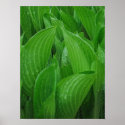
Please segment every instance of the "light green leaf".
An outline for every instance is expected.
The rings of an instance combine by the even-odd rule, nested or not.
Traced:
[[[68,76],[72,74],[73,74],[72,68],[69,60],[68,51],[66,47],[63,49],[61,61],[61,78],[67,77]]]
[[[63,34],[61,28],[62,26],[63,28],[63,24],[60,20],[53,18],[51,18],[52,25],[56,27],[56,34],[57,38],[61,41],[63,40]]]
[[[77,112],[81,105],[88,93],[93,83],[95,78],[95,74],[93,73],[90,73],[86,74],[76,74],[68,77],[60,81],[57,87],[56,98],[56,103],[57,101],[56,106],[57,106],[56,113],[56,117],[59,118],[73,118],[75,117]]]
[[[57,83],[56,78],[56,69],[54,65],[53,65],[49,66],[50,67],[44,69],[38,76],[36,80],[35,86],[34,89],[34,117],[37,118],[54,118],[55,114],[55,97],[56,81]]]
[[[22,49],[21,54],[21,81],[22,79],[24,89],[27,91],[27,94],[32,94],[32,91],[35,81],[36,78],[39,73],[46,65],[50,56],[51,52],[52,45],[54,41],[55,35],[55,28],[54,27],[44,30],[41,31],[36,34],[29,40],[25,46],[20,49]]]
[[[95,54],[93,48],[84,40],[70,32],[66,31],[68,30],[63,29],[64,38],[66,47],[67,47],[70,60],[72,67],[74,73],[77,73],[85,71],[90,70],[91,63],[92,63],[95,58]]]
[[[94,63],[93,61],[92,67],[92,71],[93,69],[96,73],[96,79],[95,83],[94,90],[95,93],[99,91],[104,84],[104,81],[105,77],[104,79],[105,75],[105,55],[103,50],[99,45],[98,47],[97,55],[97,59]]]
[[[43,20],[44,22],[45,28],[48,28],[52,26],[51,23],[51,21],[50,14],[46,14],[43,16]]]
[[[74,10],[72,6],[59,6],[58,9],[59,7],[60,11],[62,11],[66,13],[71,16],[73,16],[74,12]]]
[[[63,49],[64,47],[63,46],[63,42],[61,42],[56,36],[55,41],[55,43],[54,43],[56,50],[56,56],[59,62],[60,65]]]
[[[104,26],[105,24],[105,13],[104,9],[101,9],[96,15],[96,24]]]
[[[94,36],[96,29],[96,17],[94,12],[88,8],[86,7],[74,7],[75,10],[77,14],[83,25],[87,32],[89,37],[90,37],[91,41],[94,37]]]

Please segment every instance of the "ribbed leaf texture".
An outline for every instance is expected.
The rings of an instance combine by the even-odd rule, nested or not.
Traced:
[[[30,16],[33,24],[36,31],[38,31],[43,28],[43,16],[44,14],[49,12],[49,7],[45,7],[47,6],[43,7],[39,6],[40,7],[34,6],[29,6],[28,10],[29,9]]]
[[[31,94],[32,94],[32,90],[35,82],[35,80],[40,71],[45,67],[48,61],[49,57],[51,53],[52,43],[53,45],[55,34],[55,29],[54,27],[52,28],[48,28],[50,29],[43,30],[34,35],[27,43],[26,45],[22,47],[21,56],[21,77],[22,83],[28,95]]]
[[[20,114],[21,118],[28,119],[32,118],[33,119],[60,119],[81,119],[96,118],[98,119],[105,118],[105,7],[103,6],[21,6],[20,9],[20,110],[21,110]]]
[[[49,67],[44,69],[38,76],[35,83],[34,92],[34,117],[37,118],[54,118],[55,114],[55,94],[57,78],[56,77],[57,73],[56,75],[56,68],[54,64],[50,66]]]
[[[94,73],[90,74],[92,73],[88,74],[77,74],[70,76],[66,78],[61,81],[60,82],[57,87],[56,98],[56,103],[57,101],[56,106],[57,106],[56,113],[56,117],[59,118],[75,118],[77,112],[88,93],[95,79],[95,75]]]
[[[63,32],[64,36],[65,44],[68,50],[68,52],[70,59],[72,67],[74,73],[84,72],[85,71],[90,70],[90,67],[92,62],[95,58],[95,54],[91,46],[84,40],[70,32],[64,29]]]
[[[94,37],[94,36],[96,29],[96,16],[94,12],[95,11],[93,11],[86,7],[74,7],[77,14],[83,25],[87,32],[90,39],[92,40]]]

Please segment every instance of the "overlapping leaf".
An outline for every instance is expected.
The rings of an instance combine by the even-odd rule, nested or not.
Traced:
[[[30,16],[33,24],[36,31],[38,31],[43,28],[43,16],[44,14],[49,12],[49,7],[44,6],[46,7],[37,6],[39,7],[35,6],[31,6],[27,9],[29,9]]]
[[[88,93],[94,81],[95,77],[96,76],[92,73],[88,74],[77,74],[70,76],[66,78],[61,81],[60,82],[57,87],[56,98],[56,109],[57,107],[56,112],[56,117],[59,118],[73,118],[75,117],[77,112]]]
[[[26,40],[28,40],[32,35],[32,24],[31,19],[29,15],[29,11],[27,7],[23,6],[21,6],[20,11],[20,21],[22,32],[24,33],[23,36],[25,35]],[[26,41],[25,40],[25,42],[26,42]],[[22,43],[23,43],[23,42],[22,41]]]
[[[68,51],[66,47],[63,49],[61,61],[61,77],[64,78],[72,74],[73,74],[72,68],[69,60]]]
[[[55,94],[57,78],[56,78],[57,76],[56,71],[56,67],[53,65],[49,66],[49,67],[44,69],[38,76],[36,80],[34,91],[34,117],[37,118],[54,118],[55,114]]]
[[[104,84],[105,80],[104,82],[105,76],[105,60],[104,56],[105,58],[104,52],[100,46],[99,45],[97,53],[98,57],[96,61],[94,62],[92,66],[93,70],[95,70],[96,74],[96,77],[94,85],[93,84],[94,96],[95,100],[93,114],[93,118],[104,118],[104,106],[105,108],[104,103],[105,94],[104,90],[105,92]]]
[[[68,50],[68,52],[70,59],[72,67],[74,73],[77,73],[85,71],[90,70],[90,67],[92,62],[95,58],[95,54],[91,46],[84,40],[68,31],[64,29],[63,31],[65,43]]]
[[[32,93],[32,89],[34,85],[35,80],[40,71],[45,67],[48,61],[49,57],[51,53],[52,43],[53,45],[55,34],[55,29],[54,27],[52,28],[48,28],[50,29],[43,30],[39,32],[30,39],[27,44],[23,47],[22,46],[21,57],[21,78],[24,88],[28,94],[30,94]]]
[[[91,40],[95,37],[94,36],[96,29],[96,16],[94,12],[93,11],[86,7],[74,7],[77,14],[82,23],[88,34]]]
[[[20,55],[21,77],[20,81],[21,103],[21,118],[87,118],[104,118],[104,96],[105,90],[104,86],[105,70],[105,61],[104,57],[105,47],[105,15],[103,6],[70,7],[56,6],[51,7],[43,6],[26,6],[21,8],[21,30],[20,49],[21,57]]]
[[[65,26],[69,31],[73,32],[77,31],[77,24],[72,16],[71,16],[67,14],[62,11],[61,10],[60,14],[63,22]]]

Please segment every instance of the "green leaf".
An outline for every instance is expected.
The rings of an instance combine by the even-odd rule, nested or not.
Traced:
[[[95,78],[95,74],[93,73],[89,73],[91,74],[76,74],[68,77],[60,81],[60,82],[57,87],[56,98],[56,117],[59,118],[75,118],[77,112],[81,105],[88,93],[93,83]]]
[[[56,37],[55,39],[55,43],[54,43],[56,50],[56,56],[59,62],[60,65],[63,49],[64,47],[63,48],[63,43]]]
[[[20,37],[20,48],[21,48],[23,44],[24,34],[24,32]]]
[[[77,24],[72,16],[71,16],[67,14],[62,11],[61,10],[60,14],[65,27],[67,27],[65,28],[69,30],[69,31],[73,32],[77,31]]]
[[[25,113],[23,109],[21,109],[20,114],[20,119],[24,119],[25,117]]]
[[[96,16],[94,12],[88,8],[86,7],[74,7],[75,10],[78,16],[82,23],[88,34],[88,36],[90,37],[91,41],[94,37],[96,29]]]
[[[98,46],[98,49],[97,53],[98,57],[96,61],[93,63],[92,68],[96,73],[96,77],[94,85],[93,83],[94,97],[95,98],[94,101],[95,99],[93,114],[93,118],[104,118],[104,93],[105,87],[104,89],[105,77],[105,57],[104,52],[100,46]]]
[[[79,109],[78,113],[77,114],[77,118],[91,119],[93,118],[93,114],[92,110],[93,112],[94,102],[94,98],[93,87],[91,87],[91,88],[85,99]]]
[[[34,89],[34,117],[37,118],[54,118],[55,116],[55,97],[56,81],[57,83],[56,78],[56,69],[54,65],[53,65],[49,66],[50,67],[44,69],[38,76],[36,80],[35,86]]]
[[[54,16],[58,19],[60,19],[60,14],[59,10],[56,6],[52,6],[51,10],[51,14],[52,12]]]
[[[101,9],[96,15],[96,24],[104,26],[105,24],[105,14],[104,9]]]
[[[62,55],[61,64],[61,78],[63,78],[69,76],[69,75],[73,74],[72,68],[69,60],[68,51],[66,47],[63,49]]]
[[[36,31],[38,31],[43,28],[43,16],[44,14],[49,12],[49,7],[43,6],[45,7],[37,6],[30,6],[29,9],[30,14],[32,22]]]
[[[41,31],[36,34],[29,40],[25,46],[20,49],[22,49],[21,54],[21,78],[23,85],[23,86],[29,96],[29,93],[31,96],[32,92],[32,91],[35,81],[36,78],[39,73],[46,65],[50,56],[51,52],[52,45],[54,41],[55,35],[55,28],[54,27],[44,30]]]
[[[23,31],[23,33],[24,33],[27,40],[32,36],[32,24],[31,19],[29,15],[29,11],[27,7],[23,6],[21,6],[20,9],[20,21],[21,27]]]
[[[33,118],[33,103],[31,98],[26,102],[25,107],[24,111],[25,109],[25,118],[29,119]]]
[[[59,6],[58,9],[59,7],[60,11],[62,11],[66,13],[71,16],[73,16],[74,12],[74,10],[72,6]]]
[[[105,112],[105,46],[105,6],[83,6],[78,7],[66,6],[55,6],[51,7],[47,6],[24,6],[20,8],[20,32],[20,75],[20,112],[21,118],[46,118],[74,118],[78,119],[85,118],[104,118]]]
[[[93,48],[84,40],[70,32],[69,32],[64,29],[63,30],[64,37],[66,48],[67,46],[69,56],[70,58],[70,60],[72,67],[74,73],[77,73],[85,71],[90,70],[91,66],[91,64],[95,58],[95,54]]]
[[[51,23],[51,21],[50,14],[46,14],[43,16],[43,20],[44,22],[45,28],[48,28],[52,26]]]
[[[96,59],[94,63],[93,61],[92,67],[92,71],[93,69],[96,73],[96,78],[94,86],[94,93],[97,93],[99,91],[101,91],[99,90],[103,87],[101,86],[104,86],[105,74],[105,56],[104,52],[100,46],[98,46],[97,57],[97,61]]]
[[[95,47],[95,51],[97,51],[98,47],[98,46],[102,41],[105,37],[105,27],[101,25],[98,25],[96,31],[93,41]]]
[[[63,28],[63,24],[60,20],[53,18],[51,18],[52,24],[52,25],[56,27],[56,34],[57,38],[61,41],[63,41],[63,34],[61,28],[62,26]]]

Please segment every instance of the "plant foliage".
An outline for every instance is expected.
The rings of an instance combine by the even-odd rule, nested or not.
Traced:
[[[52,7],[44,6],[20,6],[20,28],[21,32],[20,37],[20,99],[20,117],[24,119],[58,119],[85,119],[89,118],[94,119],[100,119],[105,118],[105,7],[103,6],[64,6],[50,6]]]

